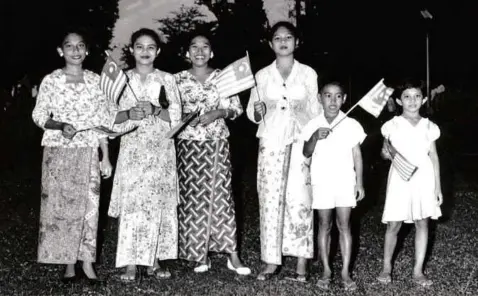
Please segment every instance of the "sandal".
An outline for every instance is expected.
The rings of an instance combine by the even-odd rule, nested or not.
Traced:
[[[377,281],[383,284],[387,284],[391,283],[392,280],[391,277],[390,273],[382,273],[377,277]]]
[[[305,283],[307,282],[307,274],[302,274],[296,273],[295,276],[291,277],[285,277],[285,279],[298,282]]]
[[[413,278],[413,282],[418,285],[422,287],[428,287],[432,285],[433,283],[433,281],[428,279],[425,275],[421,275],[423,276],[415,277]]]
[[[264,281],[269,280],[274,276],[278,275],[279,273],[279,267],[278,267],[272,272],[266,272],[262,271],[258,274],[257,279],[257,280]]]
[[[199,265],[194,268],[194,272],[196,273],[200,273],[207,272],[211,267],[211,262],[209,258],[208,257],[207,262],[205,265],[204,263]]]
[[[132,282],[136,280],[136,268],[134,271],[130,270],[126,270],[126,272],[120,275],[120,280],[123,282],[127,283]]]
[[[329,278],[321,278],[319,279],[318,279],[316,284],[317,286],[318,287],[323,290],[329,290],[330,286],[330,283],[331,279]]]
[[[342,282],[344,286],[345,291],[355,291],[357,289],[357,285],[355,281],[342,281]]]

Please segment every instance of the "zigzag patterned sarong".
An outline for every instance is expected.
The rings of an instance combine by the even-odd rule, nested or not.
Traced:
[[[225,140],[212,140],[200,141],[179,139],[177,143],[179,188],[180,193],[179,214],[179,257],[186,260],[206,263],[208,251],[233,253],[237,250],[236,234],[236,226],[234,204],[232,197],[231,180],[231,165],[229,157],[229,143]]]

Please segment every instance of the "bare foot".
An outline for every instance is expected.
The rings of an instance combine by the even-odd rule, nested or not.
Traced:
[[[64,278],[70,278],[75,276],[75,264],[68,264],[66,267],[64,275]]]

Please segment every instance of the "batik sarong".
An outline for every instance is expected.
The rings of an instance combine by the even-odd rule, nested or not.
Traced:
[[[45,147],[43,154],[41,202],[38,253],[38,261],[42,263],[63,264],[73,264],[78,260],[92,262],[96,262],[96,252],[100,183],[100,173],[98,157],[98,149],[89,147],[75,148]]]
[[[237,250],[236,234],[236,225],[234,203],[232,196],[231,179],[231,165],[229,157],[229,143],[225,140],[208,140],[200,141],[179,139],[177,144],[178,158],[178,172],[180,199],[178,214],[179,218],[179,258],[191,261],[206,262],[208,251],[231,253]]]
[[[258,158],[257,189],[259,198],[260,218],[261,260],[269,264],[282,265],[282,255],[307,258],[313,258],[313,211],[311,207],[311,200],[309,164],[302,154],[302,145],[294,144],[283,147],[261,140]]]

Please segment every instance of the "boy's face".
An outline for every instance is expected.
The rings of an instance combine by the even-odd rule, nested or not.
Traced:
[[[333,118],[337,116],[343,103],[345,102],[346,96],[343,91],[339,86],[331,84],[333,85],[327,85],[324,87],[319,95],[319,98],[323,106],[324,112],[326,117],[331,117]]]

